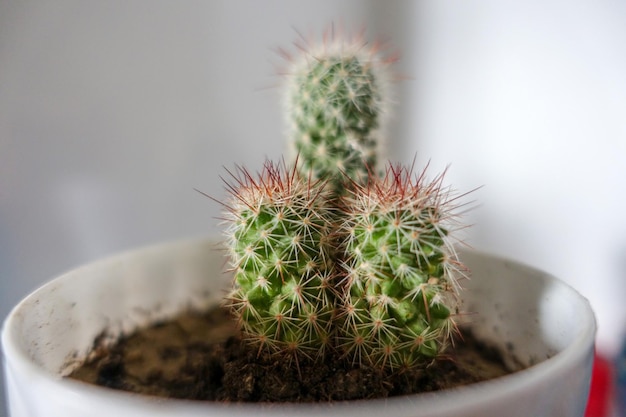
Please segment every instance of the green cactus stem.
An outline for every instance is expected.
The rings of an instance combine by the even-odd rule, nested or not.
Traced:
[[[288,115],[292,130],[293,145],[300,160],[300,171],[307,176],[311,172],[314,178],[326,181],[332,186],[336,195],[340,195],[345,191],[346,176],[353,181],[363,181],[368,175],[367,167],[375,167],[377,162],[378,133],[384,111],[383,87],[385,83],[384,67],[394,60],[384,60],[377,53],[377,48],[369,48],[365,42],[359,41],[344,42],[333,39],[317,50],[310,50],[303,46],[299,48],[303,52],[299,59],[293,60],[287,94]]]
[[[344,292],[341,310],[341,347],[356,362],[364,362],[391,369],[423,365],[444,351],[456,329],[454,318],[457,302],[458,278],[464,269],[457,259],[450,237],[451,228],[455,227],[453,198],[448,190],[442,187],[443,174],[428,182],[424,173],[414,177],[410,169],[390,166],[383,178],[371,178],[368,184],[360,186],[345,198],[345,221],[341,228],[344,236],[345,265]]]
[[[295,169],[287,169],[285,165],[266,162],[260,175],[254,176],[244,169],[238,169],[229,186],[231,198],[227,205],[228,228],[226,233],[230,248],[232,266],[235,272],[235,286],[227,301],[240,322],[243,332],[250,341],[273,352],[284,351],[303,358],[321,356],[331,340],[331,324],[335,311],[335,298],[331,284],[333,265],[330,261],[329,231],[332,211],[324,205],[329,195],[321,183],[302,178]]]

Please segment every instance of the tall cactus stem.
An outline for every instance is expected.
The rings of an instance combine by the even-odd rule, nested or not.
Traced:
[[[307,43],[296,45],[299,52],[297,57],[287,54],[291,62],[286,100],[292,145],[301,162],[300,167],[303,173],[311,172],[314,178],[327,180],[336,195],[344,194],[347,177],[356,182],[364,182],[368,174],[367,167],[375,167],[379,159],[380,128],[387,108],[385,89],[389,78],[386,69],[394,59],[381,56],[377,45],[371,46],[360,37],[352,39],[337,38],[332,31],[318,48],[310,48]]]

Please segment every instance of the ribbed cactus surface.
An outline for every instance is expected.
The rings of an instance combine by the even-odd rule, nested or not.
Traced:
[[[390,166],[384,178],[372,178],[368,184],[356,190],[347,198],[345,222],[342,226],[344,238],[345,264],[344,293],[342,303],[341,345],[355,361],[364,361],[391,368],[409,367],[428,362],[445,348],[454,329],[453,315],[456,304],[456,283],[459,267],[448,234],[453,218],[447,192],[441,188],[441,177],[428,183],[422,175],[413,178],[409,169]]]
[[[268,162],[257,177],[242,169],[231,183],[232,197],[228,204],[229,227],[227,233],[230,246],[232,264],[235,271],[235,287],[229,298],[229,302],[238,316],[244,331],[250,340],[274,351],[286,351],[313,357],[321,353],[330,340],[335,299],[331,283],[333,265],[330,261],[329,232],[331,210],[325,206],[327,192],[317,183],[301,178],[295,170],[290,170],[282,165]]]

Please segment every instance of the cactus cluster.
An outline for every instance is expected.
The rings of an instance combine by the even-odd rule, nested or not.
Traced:
[[[298,157],[289,163],[266,163],[260,173],[254,175],[240,167],[227,182],[231,196],[227,204],[227,236],[235,280],[228,302],[248,340],[272,352],[286,352],[294,357],[321,358],[328,352],[336,353],[356,363],[365,363],[386,370],[426,365],[446,348],[454,332],[458,288],[457,279],[463,269],[454,252],[455,208],[453,195],[443,185],[443,175],[427,181],[424,170],[416,175],[411,168],[388,164],[386,171],[377,174],[377,132],[383,112],[380,73],[382,60],[363,43],[333,41],[315,52],[308,50],[293,64],[288,91],[291,121],[294,127],[290,135]]]

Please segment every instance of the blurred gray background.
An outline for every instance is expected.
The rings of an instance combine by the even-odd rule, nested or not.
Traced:
[[[450,165],[447,181],[462,192],[484,185],[470,197],[480,203],[466,218],[475,225],[467,234],[467,241],[478,249],[491,251],[540,267],[566,280],[591,300],[600,324],[599,350],[609,356],[615,353],[626,328],[626,215],[626,3],[620,0],[518,1],[371,1],[69,1],[0,1],[0,317],[5,317],[19,300],[42,283],[71,268],[121,250],[162,241],[217,234],[220,206],[194,191],[194,187],[217,197],[225,195],[218,177],[237,162],[256,170],[266,157],[279,158],[286,149],[281,104],[278,47],[290,48],[298,33],[318,35],[332,22],[356,30],[364,26],[372,38],[389,39],[402,56],[394,71],[402,80],[393,85],[395,103],[388,136],[390,158],[409,164],[416,154],[419,166],[430,162],[432,175]],[[5,411],[0,395],[0,415]]]

